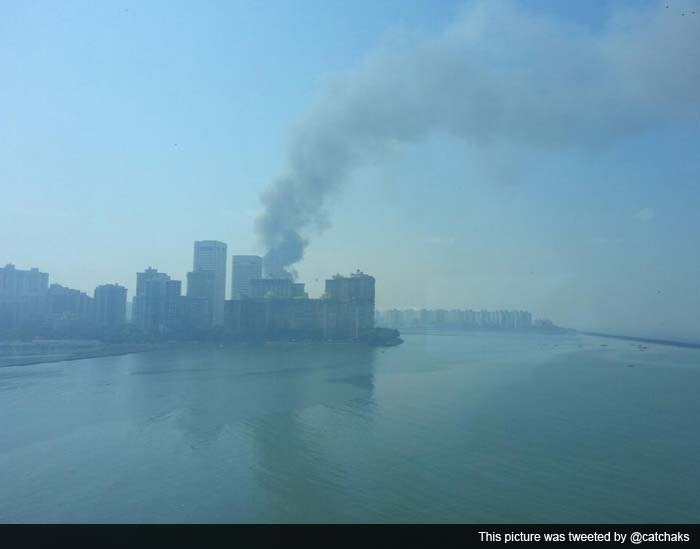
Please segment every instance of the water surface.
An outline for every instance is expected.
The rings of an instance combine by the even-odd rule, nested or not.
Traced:
[[[277,344],[218,347],[198,345],[148,353],[0,369],[0,522],[697,522],[700,517],[700,397],[700,350],[649,345],[643,351],[634,343],[587,336],[471,333],[459,335],[409,335],[400,347],[377,349],[345,344]]]

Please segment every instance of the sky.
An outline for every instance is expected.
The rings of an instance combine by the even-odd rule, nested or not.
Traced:
[[[323,195],[315,201],[305,198],[294,226],[308,242],[302,259],[292,265],[312,296],[321,293],[325,277],[360,269],[377,277],[377,307],[525,309],[569,327],[615,333],[700,340],[700,161],[699,70],[700,2],[623,0],[489,2],[396,0],[368,1],[310,0],[175,2],[9,2],[0,3],[0,262],[49,272],[50,281],[89,292],[99,283],[118,282],[134,293],[136,272],[152,266],[182,281],[192,267],[193,241],[211,239],[227,242],[229,254],[264,254],[268,248],[258,220],[270,210],[270,189]],[[328,192],[302,180],[312,168]]]

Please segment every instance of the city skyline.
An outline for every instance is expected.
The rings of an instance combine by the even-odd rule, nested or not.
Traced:
[[[188,273],[187,290],[183,296],[181,282],[152,267],[136,274],[137,284],[131,307],[132,315],[127,319],[127,288],[114,283],[96,286],[93,299],[82,292],[56,284],[49,285],[49,274],[34,268],[25,271],[10,264],[0,268],[0,339],[4,341],[51,340],[55,339],[79,341],[89,339],[103,342],[186,341],[244,341],[269,339],[330,341],[337,340],[362,342],[372,345],[396,345],[401,343],[398,331],[375,328],[375,278],[358,270],[348,276],[334,275],[325,281],[325,292],[320,296],[310,298],[303,284],[290,278],[252,278],[246,281],[251,293],[227,301],[220,286],[223,268],[220,259],[226,255],[226,243],[214,241],[196,241],[194,248],[194,270]],[[221,320],[214,317],[217,310],[221,311]]]
[[[193,292],[192,286],[199,288],[202,283],[196,275],[206,273],[210,286],[213,279],[212,273],[199,270],[188,272],[186,278],[187,282],[183,290],[181,281],[149,265],[144,271],[135,273],[136,282],[131,295],[129,295],[130,287],[115,283],[107,283],[99,284],[90,292],[52,281],[49,274],[36,267],[26,268],[18,267],[12,263],[7,263],[2,269],[9,268],[24,273],[35,274],[44,280],[47,291],[61,292],[65,299],[78,299],[83,296],[94,300],[98,290],[106,288],[117,288],[124,291],[125,306],[132,306],[131,318],[124,312],[125,323],[131,323],[140,327],[149,326],[148,316],[155,313],[145,309],[146,303],[139,303],[139,296],[147,297],[148,293],[165,295],[171,292],[182,297],[200,297],[211,292],[210,287],[202,291],[198,289]],[[308,293],[304,291],[306,283],[295,280],[273,278],[262,273],[259,277],[251,277],[248,285],[251,293],[237,296],[227,295],[221,302],[251,298],[263,298],[268,294],[268,290],[262,288],[270,288],[273,295],[277,293],[280,283],[289,283],[291,291],[286,297],[308,297]],[[459,309],[464,304],[455,304],[444,309],[427,307],[415,307],[395,308],[379,307],[375,310],[380,314],[394,311],[405,312],[437,311],[442,312],[464,311],[487,312],[521,312],[531,316],[530,311],[512,311],[508,309]],[[233,255],[232,260],[232,270],[234,259],[247,258],[263,259],[259,256],[245,256]],[[273,283],[273,285],[251,284],[250,282]],[[161,305],[167,310],[167,305],[164,301]],[[337,273],[334,277],[341,276]]]
[[[694,146],[700,138],[697,55],[700,18],[680,16],[692,1],[599,0],[568,6],[549,0],[513,2],[446,1],[327,3],[281,0],[274,7],[246,1],[202,6],[130,2],[97,6],[80,0],[63,6],[20,4],[8,5],[0,31],[0,68],[10,84],[1,90],[0,113],[11,141],[0,152],[0,175],[4,193],[0,208],[0,232],[9,236],[0,251],[0,263],[42,268],[58,283],[90,293],[98,283],[115,282],[134,290],[134,274],[150,265],[185,283],[192,258],[187,243],[207,238],[228,243],[230,253],[264,255],[268,251],[255,220],[277,202],[259,199],[307,151],[304,144],[331,143],[327,156],[336,163],[313,162],[334,186],[316,202],[322,210],[299,208],[299,220],[313,220],[299,231],[309,242],[302,262],[292,263],[311,294],[320,294],[329,264],[342,273],[361,268],[377,276],[379,308],[420,307],[528,308],[563,325],[578,328],[700,340],[700,258],[688,245],[688,235],[699,233],[700,165]],[[441,67],[460,78],[445,79]]]

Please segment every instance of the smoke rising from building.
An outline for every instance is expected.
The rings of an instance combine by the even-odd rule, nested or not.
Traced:
[[[358,67],[336,78],[326,87],[296,127],[289,147],[286,170],[260,196],[264,208],[255,226],[267,251],[264,261],[266,275],[274,277],[294,276],[290,267],[302,258],[310,237],[330,226],[325,206],[328,196],[340,190],[353,168],[391,144],[416,142],[434,134],[452,135],[478,147],[508,144],[558,148],[598,148],[663,124],[700,114],[700,62],[700,30],[697,19],[679,16],[684,2],[676,2],[672,11],[659,4],[649,8],[617,9],[602,30],[596,31],[527,12],[511,3],[489,1],[474,4],[451,26],[437,36],[405,31],[394,33],[379,50]]]

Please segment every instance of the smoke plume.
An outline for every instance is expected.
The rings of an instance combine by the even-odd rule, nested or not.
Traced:
[[[669,9],[663,4],[614,12],[601,31],[524,11],[510,2],[475,2],[451,27],[436,35],[399,31],[361,65],[335,79],[326,87],[293,132],[285,172],[261,194],[264,210],[256,221],[256,228],[266,249],[265,269],[268,276],[294,276],[290,266],[301,260],[311,235],[329,226],[324,205],[329,195],[339,190],[353,167],[391,143],[415,142],[435,133],[450,134],[478,147],[507,142],[552,148],[575,147],[599,147],[680,119],[699,116],[700,108],[700,16],[691,16],[691,2],[673,2]]]

